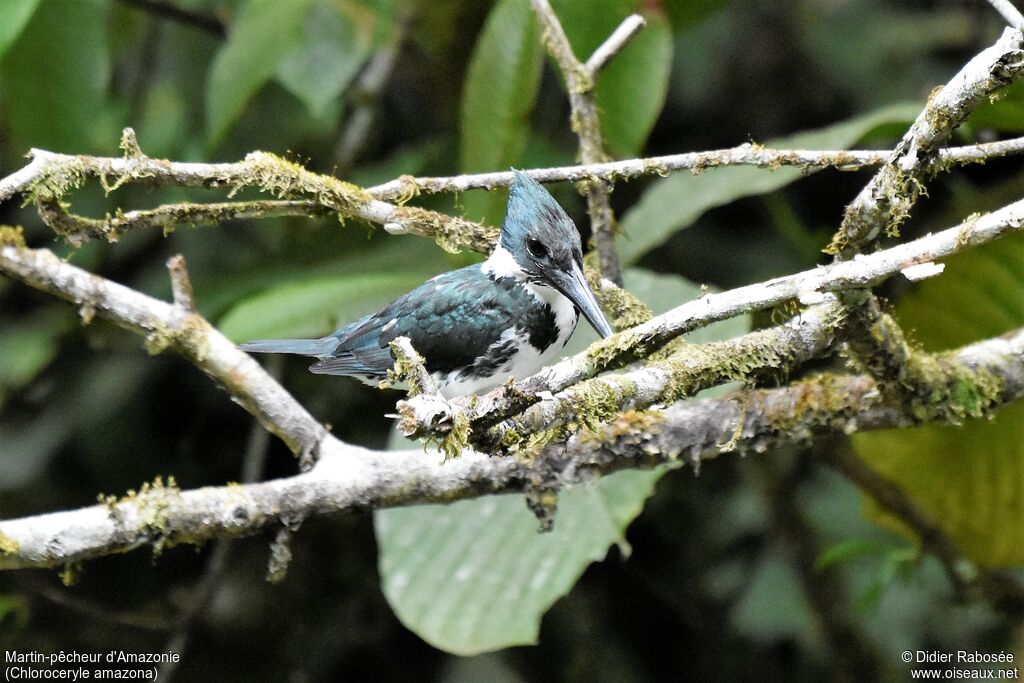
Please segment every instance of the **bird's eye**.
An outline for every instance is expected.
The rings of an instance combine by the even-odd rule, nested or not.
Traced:
[[[544,258],[548,256],[548,250],[544,244],[538,240],[530,238],[527,242],[527,247],[531,255],[537,258]]]

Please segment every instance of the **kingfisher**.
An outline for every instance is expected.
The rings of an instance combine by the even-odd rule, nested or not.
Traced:
[[[240,346],[247,352],[300,354],[318,359],[310,368],[313,373],[356,377],[374,385],[385,377],[396,361],[388,344],[397,337],[407,336],[446,398],[483,392],[499,385],[512,376],[522,378],[533,374],[550,362],[569,340],[582,314],[602,338],[613,333],[583,275],[581,237],[572,220],[544,187],[522,172],[513,170],[514,178],[497,246],[485,261],[436,276],[382,308],[320,339],[258,340]]]

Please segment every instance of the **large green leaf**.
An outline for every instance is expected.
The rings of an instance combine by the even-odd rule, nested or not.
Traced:
[[[487,171],[506,168],[518,162],[525,146],[529,127],[529,116],[536,100],[542,64],[540,34],[528,0],[500,0],[490,13],[474,50],[468,69],[461,101],[460,142],[460,164],[463,171]],[[465,213],[469,218],[493,224],[500,222],[507,192],[471,193],[465,197]]]
[[[5,0],[0,6],[0,60],[7,50],[20,34],[39,5],[40,0]]]
[[[627,158],[639,154],[664,105],[672,59],[672,34],[667,21],[660,11],[651,11],[644,14],[647,25],[609,64],[599,76],[595,94],[607,151],[613,156]]]
[[[458,654],[469,655],[536,641],[542,614],[573,586],[590,562],[603,560],[611,543],[622,542],[626,527],[636,517],[663,471],[624,471],[587,486],[577,487],[560,495],[557,520],[552,533],[539,534],[536,518],[527,508],[521,495],[495,496],[458,502],[445,506],[424,506],[375,512],[375,525],[380,552],[379,564],[384,593],[401,621],[433,646]]]
[[[111,71],[106,32],[106,4],[96,0],[79,0],[75,2],[48,0],[40,5],[4,58],[0,72],[3,106],[8,118],[15,150],[19,155],[31,147],[41,147],[70,152],[90,152],[107,151],[117,143],[108,106],[108,89]]]
[[[451,652],[467,655],[536,641],[542,615],[560,597],[568,592],[591,562],[602,560],[611,544],[624,545],[625,529],[639,513],[664,470],[623,472],[561,493],[553,532],[537,533],[537,521],[528,510],[522,495],[491,496],[457,503],[375,511],[383,591],[401,621],[429,643]],[[680,277],[628,269],[625,274],[626,287],[643,299],[657,313],[700,295],[700,288]],[[740,317],[695,333],[695,339],[725,338],[746,331],[749,321]],[[583,335],[585,341],[594,337],[580,325],[574,343]],[[395,439],[392,444],[410,447],[410,443]]]
[[[639,202],[624,215],[622,224],[627,237],[618,243],[623,262],[632,262],[667,239],[675,232],[690,225],[707,210],[727,204],[739,198],[767,193],[778,189],[806,175],[805,171],[790,166],[772,171],[751,167],[708,168],[696,176],[683,172],[658,180],[648,188]],[[920,105],[908,103],[895,105],[824,128],[766,141],[768,147],[817,149],[839,149],[848,147],[882,125],[913,120],[920,110]]]
[[[298,47],[303,37],[302,31],[312,0],[293,0],[289,2],[274,0],[246,0],[240,7],[238,13],[230,27],[228,39],[217,55],[211,67],[206,94],[207,116],[207,138],[212,143],[218,142],[241,112],[248,99],[281,67],[282,61]]]
[[[672,57],[671,30],[662,10],[653,7],[642,12],[647,24],[608,65],[598,77],[595,94],[606,150],[615,157],[632,157],[639,153],[664,103]],[[585,3],[572,0],[555,0],[552,5],[562,24],[576,56],[585,62],[597,47],[601,45],[626,16],[643,8],[636,0],[591,0]]]
[[[284,56],[277,68],[277,79],[304,103],[312,117],[318,118],[324,115],[332,104],[341,96],[371,52],[377,17],[367,9],[355,3],[335,2],[331,0],[317,0],[305,17],[302,29],[302,38],[292,51]]]
[[[972,420],[961,426],[933,426],[855,435],[854,443],[860,456],[882,475],[898,484],[975,560],[986,565],[1009,566],[1024,564],[1024,405],[1013,405],[999,411],[993,420]],[[949,258],[943,275],[926,281],[897,305],[898,318],[930,351],[954,347],[1024,325],[1024,237],[1014,236]],[[871,516],[887,525],[899,528],[895,521],[872,508]]]

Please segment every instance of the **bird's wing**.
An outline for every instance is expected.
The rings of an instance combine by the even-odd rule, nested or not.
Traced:
[[[415,349],[425,358],[427,371],[445,373],[471,365],[499,340],[502,333],[516,325],[516,313],[532,305],[521,291],[497,285],[475,265],[438,276],[396,300],[380,311],[337,332],[338,345],[329,357],[325,357],[310,369],[318,373],[382,377],[394,366],[388,343],[399,336],[409,337]]]

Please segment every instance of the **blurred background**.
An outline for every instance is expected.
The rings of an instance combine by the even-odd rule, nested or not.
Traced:
[[[151,553],[146,549],[69,569],[0,574],[0,642],[8,649],[180,651],[179,680],[483,680],[852,679],[907,675],[899,652],[920,649],[1024,652],[1019,622],[979,601],[957,601],[939,566],[814,455],[824,449],[851,449],[907,489],[980,564],[1011,568],[1024,564],[1024,415],[1017,406],[979,424],[850,437],[839,435],[755,457],[730,456],[647,480],[624,538],[600,563],[582,562],[539,625],[538,643],[469,656],[448,654],[493,648],[456,644],[390,605],[381,586],[394,566],[377,557],[390,525],[368,514],[307,521],[293,538],[289,573],[278,585],[265,581],[271,536]],[[18,169],[30,148],[117,156],[120,128],[131,125],[150,156],[190,161],[236,161],[252,150],[267,150],[366,186],[398,177],[570,164],[577,153],[561,78],[539,48],[538,31],[526,0],[236,0],[0,0],[0,176]],[[630,11],[643,12],[649,25],[601,77],[597,94],[609,153],[620,158],[727,147],[746,142],[824,148],[892,146],[935,88],[1002,33],[1003,22],[987,3],[949,0],[553,0],[579,57],[585,58]],[[148,355],[139,339],[99,320],[84,325],[74,307],[0,278],[0,518],[80,507],[170,474],[183,489],[295,473],[296,460],[200,372],[175,354]],[[164,299],[170,295],[164,262],[175,253],[187,256],[199,310],[234,339],[324,334],[441,271],[471,263],[478,255],[451,255],[417,237],[395,238],[352,219],[275,219],[127,235],[115,244],[62,245],[29,207],[0,205],[0,224],[23,224],[29,245],[53,249],[72,263]],[[848,203],[873,172],[726,169],[619,183],[613,192],[628,282],[659,311],[683,302],[700,284],[726,289],[827,262],[822,252]],[[939,350],[1024,325],[1024,242],[1013,237],[949,263],[945,276],[913,288],[888,284],[881,291],[921,345]],[[343,440],[386,448],[396,394],[309,373],[302,359],[266,361],[292,392]],[[956,169],[934,180],[902,233],[911,238],[1020,198],[1024,179],[1018,158]],[[220,199],[214,192],[125,187],[108,196],[93,181],[64,199],[87,216],[175,201]],[[955,134],[957,144],[1011,137],[1024,130],[1024,89],[1013,85],[1002,100],[983,107]],[[505,195],[473,192],[413,199],[414,204],[499,224]],[[586,234],[585,205],[569,183],[550,187]],[[728,331],[771,323],[767,312]],[[843,358],[829,358],[812,369],[842,368]],[[527,527],[536,526],[520,500],[512,498]],[[444,512],[422,512],[426,524]]]

